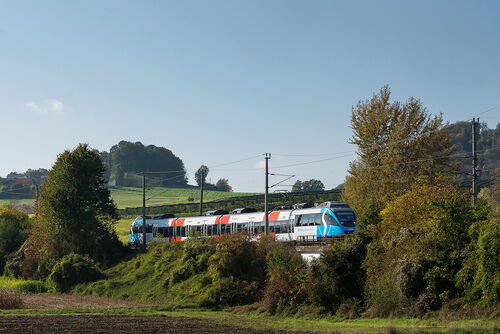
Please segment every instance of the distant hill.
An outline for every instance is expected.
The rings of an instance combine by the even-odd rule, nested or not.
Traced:
[[[479,180],[492,180],[500,177],[500,123],[497,124],[495,129],[488,129],[487,123],[481,123],[480,128],[477,145],[479,169],[480,169]],[[460,155],[456,158],[463,163],[461,171],[470,173],[472,168],[472,161],[471,157],[472,147],[472,126],[470,122],[458,122],[449,125],[447,128],[450,134],[450,139],[455,149],[455,154]],[[463,178],[464,181],[470,181],[470,176],[464,175]]]

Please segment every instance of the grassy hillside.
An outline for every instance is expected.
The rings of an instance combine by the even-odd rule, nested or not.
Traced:
[[[154,206],[189,202],[188,199],[190,198],[194,199],[193,202],[199,201],[200,197],[200,193],[198,189],[172,188],[154,187],[148,189],[146,193],[147,205],[150,206]],[[111,195],[118,208],[137,207],[142,206],[142,188],[137,188],[126,187],[122,188],[111,189]],[[211,201],[224,199],[232,197],[254,195],[254,193],[221,192],[221,191],[204,191],[204,201]]]

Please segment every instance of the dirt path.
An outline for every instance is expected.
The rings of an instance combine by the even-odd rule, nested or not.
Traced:
[[[95,296],[81,296],[66,294],[60,294],[62,295],[44,293],[46,294],[27,294],[22,296],[23,302],[23,308],[28,309],[93,309],[102,308],[106,309],[115,308],[138,307],[152,305],[150,304],[116,298],[112,298]]]
[[[0,333],[63,333],[67,334],[92,333],[112,334],[119,333],[160,333],[193,334],[199,333],[208,334],[223,333],[246,334],[256,334],[289,333],[285,331],[253,330],[218,324],[208,320],[192,318],[179,318],[163,316],[92,316],[88,315],[70,316],[43,316],[24,315],[20,316],[0,316]]]

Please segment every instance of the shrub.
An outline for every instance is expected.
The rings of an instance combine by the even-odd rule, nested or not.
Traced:
[[[6,256],[11,253],[17,250],[25,240],[27,236],[27,230],[29,226],[28,216],[24,212],[9,206],[0,207],[0,273],[3,272],[6,261]]]
[[[225,235],[221,237],[216,247],[216,251],[209,261],[210,269],[222,277],[234,277],[241,280],[250,281],[256,281],[261,285],[265,279],[265,259],[258,255],[256,244],[252,242],[247,234],[239,233],[237,234]]]
[[[310,285],[309,294],[312,302],[316,305],[321,307],[328,312],[335,313],[340,305],[346,300],[350,299],[359,301],[363,299],[364,291],[363,287],[366,275],[365,270],[361,267],[365,259],[367,246],[371,239],[368,233],[359,232],[355,235],[346,239],[342,242],[335,243],[325,250],[317,262],[312,265],[310,276]]]
[[[104,278],[103,273],[97,268],[92,260],[87,256],[76,254],[71,254],[63,257],[54,267],[48,279],[49,282],[57,292],[67,292],[80,283],[86,283],[98,280]]]
[[[202,306],[228,306],[252,303],[258,300],[261,295],[265,280],[265,271],[266,265],[265,258],[261,256],[266,252],[258,250],[257,243],[251,241],[247,234],[238,233],[221,237],[216,246],[215,252],[208,261],[208,270],[211,277],[211,283],[205,292],[198,297],[198,304]],[[200,268],[201,271],[206,268]]]
[[[0,309],[17,309],[22,308],[23,304],[22,296],[18,293],[10,290],[0,289]]]
[[[306,272],[306,265],[300,256],[292,249],[280,243],[274,250],[267,255],[268,272],[268,282],[264,294],[264,303],[271,314],[280,313],[285,310],[291,312],[295,312],[300,305],[307,299],[306,281],[307,277]]]
[[[387,316],[401,314],[412,316],[422,316],[428,312],[436,310],[452,299],[461,297],[464,291],[458,287],[469,279],[472,274],[473,261],[468,260],[467,256],[471,250],[471,238],[469,229],[473,221],[485,214],[475,214],[475,209],[471,207],[469,197],[451,186],[425,185],[417,186],[388,204],[381,214],[383,219],[378,226],[374,241],[370,245],[364,265],[367,271],[367,278],[365,288],[371,316]],[[464,266],[469,269],[463,271]]]
[[[35,294],[44,293],[48,291],[48,287],[46,283],[42,281],[28,281],[18,285],[15,289],[22,293],[33,294]]]

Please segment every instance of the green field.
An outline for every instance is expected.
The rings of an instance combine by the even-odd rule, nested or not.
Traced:
[[[200,193],[199,189],[170,188],[155,187],[151,188],[147,188],[146,197],[146,202],[147,206],[153,206],[183,203],[187,203],[189,198],[193,198],[193,202],[199,202],[200,198]],[[142,188],[123,187],[125,188],[114,188],[110,189],[112,197],[118,208],[137,207],[142,206]],[[255,195],[255,193],[242,193],[232,192],[210,191],[204,191],[204,201],[209,201],[220,200],[232,197]]]
[[[0,199],[0,206],[3,205],[18,205],[31,204],[33,203],[33,199]]]

